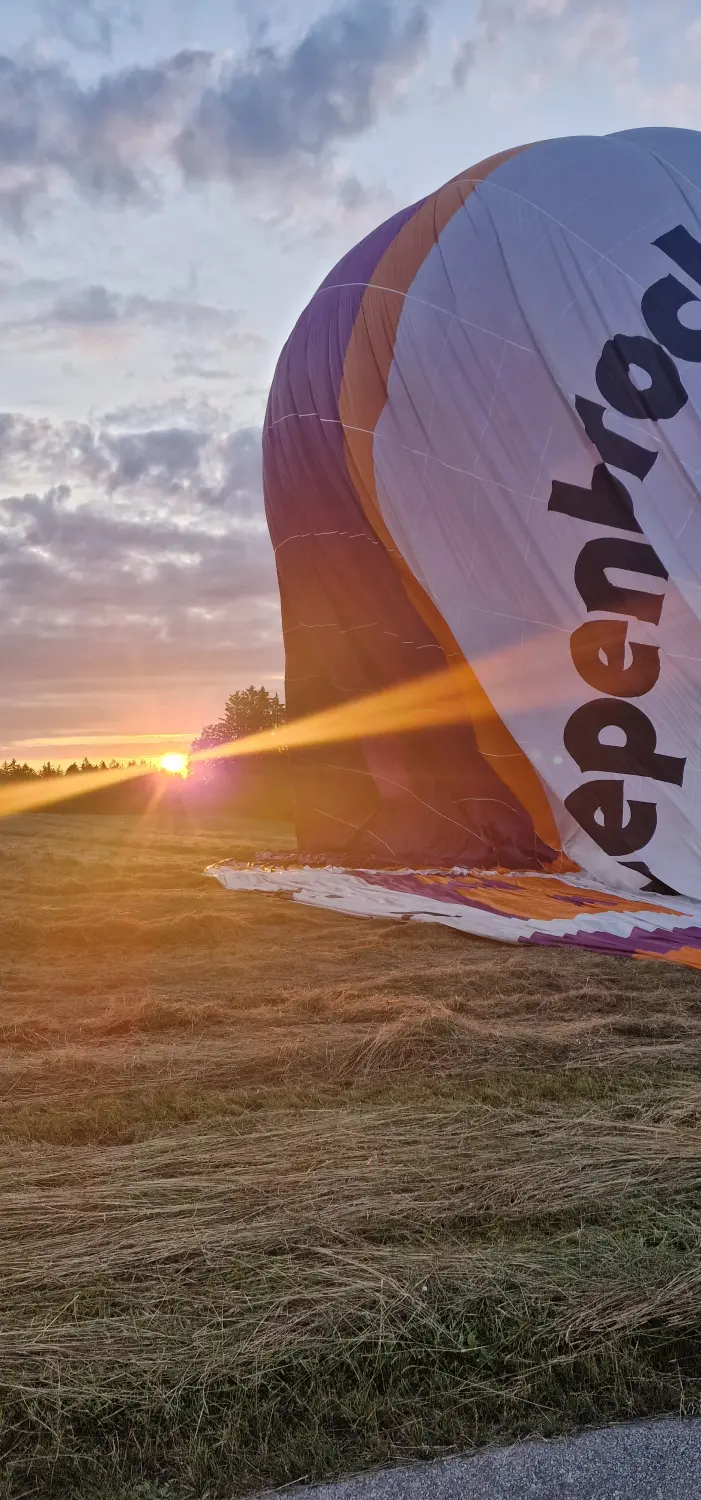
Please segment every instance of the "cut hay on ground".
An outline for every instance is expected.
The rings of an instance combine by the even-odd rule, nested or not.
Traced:
[[[32,817],[2,829],[0,1067],[1,1495],[202,1500],[401,1457],[464,1448],[503,1436],[657,1412],[701,1410],[701,983],[693,972],[581,954],[500,949],[443,929],[358,921],[255,895],[232,898],[200,874],[211,860],[280,841],[285,830],[169,828],[117,818]]]

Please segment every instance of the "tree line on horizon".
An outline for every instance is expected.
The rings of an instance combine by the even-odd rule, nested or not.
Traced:
[[[133,759],[123,761],[112,759],[108,762],[103,760],[93,763],[85,756],[80,764],[74,761],[64,768],[48,760],[38,768],[27,762],[21,762],[14,758],[0,762],[0,781],[11,781],[67,777],[92,772],[146,766],[150,763],[143,758],[139,760]]]
[[[277,693],[272,695],[266,688],[251,686],[228,695],[221,717],[214,723],[204,726],[200,735],[192,742],[191,755],[203,750],[214,750],[217,746],[286,723],[286,710]],[[86,756],[80,763],[74,761],[64,768],[47,760],[40,768],[14,758],[0,762],[0,784],[5,782],[76,776],[87,773],[138,767],[151,768],[156,774],[159,768],[146,758],[123,760],[112,759],[93,762]],[[208,781],[226,779],[231,763],[215,758],[196,766],[198,776]],[[279,758],[285,752],[277,752],[274,758],[278,763],[276,768],[279,774]]]

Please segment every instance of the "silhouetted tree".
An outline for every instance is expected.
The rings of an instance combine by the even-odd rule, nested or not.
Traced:
[[[213,756],[204,762],[193,762],[191,768],[194,783],[226,801],[232,799],[237,807],[255,812],[256,816],[289,816],[290,805],[289,763],[286,749],[277,749],[273,752],[242,759]],[[205,726],[191,747],[193,755],[202,750],[216,752],[217,747],[284,724],[286,720],[285,706],[277,694],[272,694],[264,687],[251,687],[236,691],[227,698],[221,718],[216,723]]]
[[[204,727],[199,737],[193,742],[192,751],[212,748],[285,723],[286,719],[285,705],[280,700],[277,694],[272,695],[265,687],[256,688],[252,685],[246,689],[236,691],[227,698],[221,719],[215,723]]]

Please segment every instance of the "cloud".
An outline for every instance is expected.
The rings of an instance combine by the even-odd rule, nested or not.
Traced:
[[[12,414],[0,414],[0,459],[4,473],[18,483],[30,476],[35,480],[45,476],[76,493],[87,489],[95,493],[92,509],[99,509],[101,500],[128,491],[130,513],[149,517],[167,498],[174,521],[187,523],[203,511],[220,510],[227,522],[262,519],[261,437],[258,428],[208,431],[191,426],[169,426],[125,432],[84,422],[59,423]],[[92,511],[84,507],[80,512],[88,522]]]
[[[192,430],[174,428],[142,433],[103,437],[103,450],[110,467],[108,486],[111,491],[146,481],[153,487],[165,492],[184,483],[188,484],[199,476],[202,449],[206,440],[205,435]]]
[[[230,691],[235,672],[279,669],[282,656],[279,615],[272,564],[262,535],[223,540],[199,534],[186,540],[155,529],[130,532],[105,518],[95,518],[90,526],[68,524],[54,495],[20,497],[25,516],[34,501],[37,511],[20,545],[0,539],[0,577],[3,597],[0,619],[6,657],[1,696],[9,707],[3,716],[14,738],[22,734],[24,716],[14,709],[29,697],[36,707],[59,692],[68,703],[96,687],[109,702],[117,693],[136,701],[141,682],[160,692],[167,686],[199,690],[202,684],[218,682],[220,700]]]
[[[594,61],[623,85],[635,76],[638,60],[631,45],[631,16],[627,0],[572,0],[481,0],[473,33],[457,45],[451,76],[452,87],[458,90],[464,88],[475,66],[514,40],[518,45],[518,65],[520,76],[541,85]],[[530,42],[535,71],[526,64]]]
[[[164,399],[155,398],[151,401],[140,400],[115,406],[103,412],[103,421],[106,426],[122,429],[137,430],[175,425],[200,428],[206,431],[215,431],[222,423],[222,408],[202,392],[186,393],[175,391]],[[245,390],[240,394],[257,397],[260,405],[267,395],[267,383],[264,387]]]
[[[120,299],[101,285],[91,285],[57,300],[48,319],[59,323],[76,324],[82,327],[108,324],[118,321],[123,314]]]
[[[137,14],[133,8],[114,3],[101,3],[97,0],[40,0],[39,12],[47,28],[60,36],[80,52],[111,54],[116,26],[126,24],[132,26],[137,24]]]
[[[240,527],[233,516],[216,531],[195,521],[185,526],[178,517],[144,521],[74,503],[69,485],[56,485],[43,494],[27,493],[0,500],[0,572],[5,610],[17,605],[23,616],[57,623],[81,613],[89,606],[92,627],[134,611],[156,617],[195,605],[203,611],[239,606],[243,600],[269,591],[273,582],[269,543],[264,531]]]
[[[175,143],[175,155],[187,180],[201,180],[216,178],[237,182],[266,168],[317,162],[332,145],[367,130],[393,97],[398,86],[414,69],[427,48],[428,26],[426,10],[414,7],[402,20],[388,0],[361,0],[320,18],[290,53],[282,54],[270,45],[254,47],[243,62],[226,70],[216,84],[205,89],[193,117]]]
[[[148,171],[168,151],[185,122],[210,67],[212,58],[207,53],[183,52],[154,67],[134,68],[103,77],[94,87],[82,88],[61,64],[40,59],[20,60],[0,56],[0,209],[18,226],[33,201],[51,196],[69,184],[86,198],[144,199],[155,190]]]
[[[451,71],[451,81],[453,88],[459,90],[463,88],[476,61],[477,49],[476,44],[473,39],[466,39],[459,45],[453,63]]]
[[[174,169],[190,184],[218,180],[243,185],[294,174],[311,179],[312,173],[331,166],[338,145],[372,126],[419,64],[429,45],[427,10],[419,4],[406,12],[390,0],[351,0],[315,21],[295,45],[287,49],[253,38],[239,57],[189,50],[151,65],[106,74],[93,86],[82,86],[64,66],[44,59],[0,57],[0,212],[18,227],[34,204],[71,189],[86,198],[120,201],[156,199],[163,170]]]
[[[67,358],[76,359],[75,370],[88,360],[103,386],[103,373],[108,367],[128,379],[135,369],[143,387],[143,371],[148,367],[170,368],[170,401],[162,403],[166,418],[149,416],[123,425],[161,426],[181,422],[181,413],[195,392],[182,392],[181,376],[189,385],[218,382],[229,403],[235,390],[239,395],[242,382],[269,352],[269,341],[246,326],[240,309],[194,299],[181,291],[159,297],[116,291],[99,283],[85,286],[67,281],[39,283],[17,279],[6,284],[2,299],[4,316],[0,317],[0,332],[6,359],[50,359],[65,372]],[[197,416],[194,425],[210,425]],[[192,425],[192,415],[186,416],[185,425]]]
[[[0,450],[4,465],[30,456],[34,468],[53,466],[62,479],[42,491],[35,489],[0,497],[0,631],[5,647],[2,696],[13,739],[44,721],[57,694],[66,707],[81,715],[91,694],[104,700],[135,695],[145,683],[155,691],[179,691],[184,705],[210,683],[224,696],[244,673],[264,678],[281,670],[279,609],[273,556],[262,513],[259,431],[248,429],[214,435],[176,428],[128,433],[92,430],[85,424],[54,425],[5,416],[0,424]]]
[[[184,297],[153,298],[142,294],[119,294],[100,284],[75,287],[61,293],[34,321],[47,329],[57,326],[64,331],[67,325],[78,329],[103,328],[119,324],[135,324],[161,328],[178,324],[193,332],[215,334],[219,342],[232,335],[238,345],[245,344],[249,347],[263,347],[267,342],[259,336],[241,331],[241,314],[239,310],[210,304]]]

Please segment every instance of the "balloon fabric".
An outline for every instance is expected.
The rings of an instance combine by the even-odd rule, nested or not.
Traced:
[[[653,128],[519,146],[482,162],[383,224],[346,255],[312,298],[282,352],[271,391],[264,433],[264,495],[281,590],[288,714],[298,718],[459,664],[471,685],[461,720],[296,750],[293,765],[299,848],[345,868],[519,869],[559,878],[578,871],[612,889],[701,900],[701,133]]]

